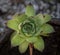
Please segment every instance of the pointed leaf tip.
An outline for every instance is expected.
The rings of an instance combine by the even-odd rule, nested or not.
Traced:
[[[26,11],[25,14],[29,17],[34,16],[35,15],[35,11],[33,6],[29,5],[26,7]]]
[[[9,20],[7,23],[7,26],[12,29],[16,31],[18,31],[18,25],[19,25],[17,21],[15,19],[11,19],[13,20]]]
[[[39,36],[38,40],[34,43],[34,48],[42,52],[44,49],[44,41],[41,36],[40,38]]]
[[[19,47],[19,52],[21,53],[25,53],[28,47],[29,43],[26,41],[22,43]]]
[[[13,33],[11,37],[11,44],[13,47],[17,46],[21,44],[26,40],[22,38],[21,38],[19,34],[17,33]]]
[[[54,31],[53,27],[52,26],[48,24],[45,24],[41,27],[42,31],[41,33],[46,34],[53,33]]]
[[[44,16],[45,22],[49,22],[50,21],[52,17],[50,15],[46,14]]]

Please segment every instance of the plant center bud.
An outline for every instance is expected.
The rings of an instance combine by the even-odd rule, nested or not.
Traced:
[[[36,28],[35,24],[33,20],[28,20],[24,22],[21,24],[21,30],[23,33],[24,34],[27,36],[31,36],[36,32],[35,28]],[[32,23],[32,21],[33,21],[33,22]]]

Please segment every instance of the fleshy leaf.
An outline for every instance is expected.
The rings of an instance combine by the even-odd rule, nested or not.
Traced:
[[[51,20],[51,16],[47,14],[45,14],[44,17],[45,22],[47,22]]]
[[[29,5],[26,7],[26,10],[25,14],[29,17],[30,17],[35,15],[35,11],[33,7],[34,6]]]
[[[52,26],[48,24],[44,24],[41,28],[42,32],[41,33],[47,34],[55,32],[54,31],[54,30]]]
[[[13,33],[11,37],[11,44],[13,47],[17,46],[21,44],[25,41],[25,39],[21,37],[20,36],[18,33]]]
[[[36,37],[30,37],[26,39],[27,42],[32,43],[36,42],[38,38]]]
[[[22,53],[26,52],[27,49],[29,44],[27,41],[23,42],[19,47],[19,52]]]
[[[51,20],[51,16],[47,14],[43,15],[44,14],[39,14],[34,17],[36,20],[37,18],[40,23],[40,25],[41,25]]]
[[[43,37],[39,37],[38,39],[34,44],[34,48],[42,52],[44,49],[44,42],[42,38]]]
[[[20,15],[18,14],[17,14],[12,17],[18,21],[18,23],[20,23],[27,19],[27,15],[23,14]]]
[[[45,21],[42,14],[39,14],[37,15],[33,18],[37,21],[35,22],[39,22],[41,26],[43,23],[44,25],[44,21]]]
[[[13,19],[11,21],[10,19],[7,23],[7,26],[12,29],[18,31],[18,27],[19,23],[18,24],[17,20]]]

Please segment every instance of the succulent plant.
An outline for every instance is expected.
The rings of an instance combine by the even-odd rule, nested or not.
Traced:
[[[26,8],[26,12],[25,13],[20,15],[18,14],[14,15],[12,20],[10,20],[7,22],[7,26],[12,29],[16,31],[12,34],[11,39],[11,45],[14,47],[19,46],[19,48],[18,48],[20,52],[21,53],[27,52],[26,51],[27,49],[30,44],[36,49],[42,52],[44,49],[44,41],[42,37],[42,36],[46,36],[50,33],[54,32],[54,30],[52,26],[47,23],[47,22],[51,20],[51,16],[47,14],[43,15],[44,14],[38,14],[36,15],[35,11],[32,5],[28,5]]]

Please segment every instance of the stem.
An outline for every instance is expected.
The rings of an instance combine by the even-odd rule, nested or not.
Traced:
[[[29,45],[30,55],[34,54],[33,53],[33,49],[32,44]]]

